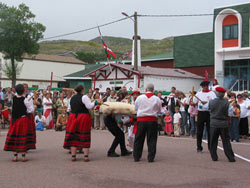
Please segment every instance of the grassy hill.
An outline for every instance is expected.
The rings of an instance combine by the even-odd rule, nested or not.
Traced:
[[[58,40],[42,42],[40,44],[40,53],[49,54],[54,54],[62,52],[71,51],[76,52],[95,53],[100,54],[104,53],[103,47],[99,36],[96,38],[89,41],[85,41],[63,40]],[[167,38],[160,40],[146,39],[142,39],[141,42],[141,51],[142,57],[143,57],[165,53],[169,52],[173,50],[173,38]],[[113,37],[105,36],[103,38],[108,47],[112,49],[115,53],[119,54],[123,54],[132,49],[132,40],[130,39],[117,37]]]

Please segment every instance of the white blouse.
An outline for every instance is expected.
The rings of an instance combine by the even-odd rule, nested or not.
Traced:
[[[181,98],[180,102],[181,100],[181,103],[183,103],[184,105],[184,102],[187,106],[188,102],[187,98]],[[185,106],[181,104],[180,104],[180,111],[183,112],[185,111]]]
[[[47,109],[52,109],[52,105],[46,105],[46,103],[52,103],[52,100],[49,98],[48,100],[45,96],[43,99],[43,108],[45,112]]]
[[[240,113],[240,118],[244,118],[247,117],[248,113],[247,104],[245,100],[242,104],[240,104],[238,103],[240,107],[241,112]]]
[[[91,103],[91,102],[90,98],[86,95],[85,95],[83,96],[82,97],[82,101],[84,105],[85,105],[87,109],[92,109],[95,105],[95,101]]]

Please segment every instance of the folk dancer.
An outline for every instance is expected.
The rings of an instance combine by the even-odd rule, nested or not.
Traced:
[[[131,118],[130,121],[130,122],[134,122],[134,124],[129,127],[128,130],[128,138],[127,136],[128,141],[128,145],[133,151],[134,144],[134,140],[137,129],[137,122],[135,121],[133,121],[133,117],[129,117]],[[133,91],[131,95],[132,95],[132,104],[135,104],[135,102],[138,96],[140,96],[140,91]]]
[[[193,100],[194,104],[198,104],[198,114],[197,133],[197,152],[203,152],[202,141],[203,132],[205,124],[206,124],[207,133],[208,145],[208,149],[210,149],[210,113],[208,107],[208,105],[209,101],[215,98],[216,98],[216,96],[214,92],[208,89],[209,83],[207,80],[203,81],[202,81],[200,85],[202,87],[202,91],[198,92],[195,96]]]
[[[234,153],[231,146],[229,134],[228,118],[228,114],[231,107],[232,110],[232,106],[226,99],[225,101],[224,96],[226,91],[225,89],[221,87],[216,87],[216,92],[217,98],[214,99],[209,102],[210,116],[210,151],[211,157],[213,161],[217,161],[218,159],[217,153],[218,139],[220,135],[222,140],[224,151],[224,152],[230,162],[235,162]]]
[[[134,147],[134,153],[133,151],[134,161],[136,162],[140,161],[142,154],[145,137],[147,136],[148,154],[148,162],[153,162],[155,158],[157,141],[157,128],[158,130],[157,123],[157,113],[160,113],[162,105],[160,100],[159,97],[155,96],[153,92],[154,92],[154,85],[152,84],[148,84],[146,90],[146,94],[142,95],[141,95],[136,99],[135,104],[135,110],[137,113],[137,131],[135,136]]]
[[[115,118],[115,114],[111,114],[104,116],[104,122],[106,126],[113,136],[115,136],[115,137],[110,148],[109,149],[107,155],[109,157],[119,157],[120,155],[115,152],[116,149],[119,144],[120,144],[121,154],[121,156],[127,156],[132,154],[132,152],[128,151],[125,144],[125,137],[124,133],[118,125],[116,120]]]
[[[34,107],[34,103],[36,103],[37,97],[37,93],[35,90],[34,93],[30,93],[28,88],[28,84],[23,84],[24,88],[24,92],[26,100],[29,106],[33,106],[33,108],[27,109],[27,115],[29,119],[29,130],[28,128],[29,132],[30,130],[29,135],[32,135],[32,137],[30,137],[30,142],[35,143],[36,143],[36,129],[34,115],[35,108]]]
[[[36,146],[34,140],[33,130],[29,130],[32,128],[33,129],[30,125],[30,120],[28,116],[28,113],[33,113],[34,107],[33,108],[33,103],[31,104],[28,100],[28,98],[25,98],[24,90],[24,86],[22,84],[18,84],[15,88],[17,95],[13,97],[12,114],[9,130],[7,135],[5,144],[4,149],[6,151],[11,151],[15,152],[14,155],[13,162],[17,162],[18,160],[18,153],[22,153],[22,161],[25,162],[27,161],[26,156],[26,152],[31,149],[36,149]]]
[[[75,91],[78,93],[72,97],[70,101],[71,111],[71,112],[68,119],[64,144],[63,148],[72,150],[71,151],[72,157],[72,161],[76,161],[76,151],[84,149],[84,161],[87,162],[89,161],[89,157],[88,157],[90,145],[91,145],[91,130],[92,122],[91,117],[89,113],[89,109],[92,109],[97,103],[97,101],[95,101],[91,102],[89,97],[87,95],[83,95],[84,93],[84,87],[81,85],[77,85],[75,89]]]

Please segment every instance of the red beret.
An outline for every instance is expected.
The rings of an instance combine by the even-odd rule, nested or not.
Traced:
[[[215,79],[212,79],[212,81],[216,81],[217,83],[217,79],[213,78]]]
[[[220,87],[216,87],[216,91],[219,92],[225,93],[226,91],[224,88]]]
[[[135,91],[132,92],[132,95],[137,94],[141,95],[140,94],[140,91],[135,90]]]

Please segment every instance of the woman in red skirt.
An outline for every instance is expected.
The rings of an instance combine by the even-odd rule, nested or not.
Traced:
[[[11,151],[15,152],[14,155],[13,162],[17,162],[18,160],[18,153],[22,153],[22,161],[26,163],[26,152],[31,149],[36,149],[35,143],[33,140],[34,135],[31,134],[30,127],[29,122],[30,124],[30,122],[27,111],[29,112],[32,111],[33,105],[32,103],[32,106],[26,97],[25,99],[24,91],[24,87],[22,84],[18,84],[15,88],[18,95],[13,97],[12,114],[12,118],[10,124],[9,130],[6,138],[6,142],[4,148],[5,151]]]
[[[72,97],[70,101],[71,108],[71,112],[68,119],[64,144],[63,148],[72,150],[71,151],[72,157],[72,161],[76,161],[76,151],[78,150],[82,150],[84,147],[84,161],[87,162],[89,161],[88,155],[91,142],[91,131],[92,121],[88,110],[93,108],[97,102],[95,101],[91,103],[90,99],[87,95],[83,95],[84,93],[84,88],[82,85],[78,85],[74,90],[78,93]]]
[[[34,94],[30,93],[28,88],[28,84],[25,83],[23,84],[24,88],[24,92],[26,97],[25,102],[28,107],[29,105],[29,108],[27,108],[27,115],[29,119],[28,127],[29,125],[28,132],[29,130],[28,134],[31,135],[27,138],[29,138],[28,142],[37,144],[36,143],[36,130],[34,118],[33,112],[34,114],[34,100],[36,103],[37,97],[37,93],[38,92],[34,91]]]

